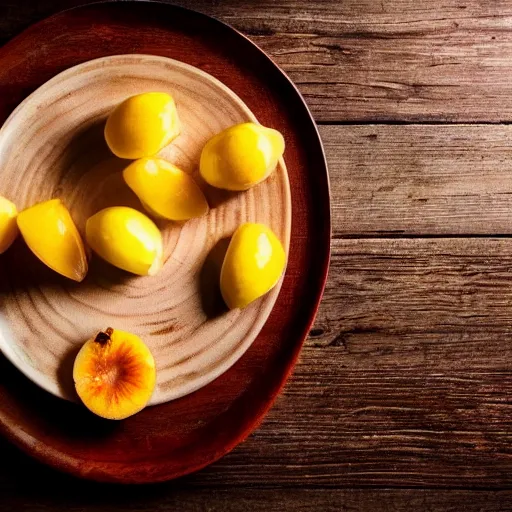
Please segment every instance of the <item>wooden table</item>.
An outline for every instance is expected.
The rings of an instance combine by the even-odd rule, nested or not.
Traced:
[[[468,0],[328,0],[315,2],[278,0],[179,1],[177,2],[227,21],[252,38],[280,64],[302,91],[319,125],[330,167],[333,219],[332,266],[323,304],[292,379],[262,426],[243,445],[217,463],[191,477],[159,486],[122,488],[77,481],[36,464],[2,441],[0,472],[0,511],[224,511],[432,511],[447,510],[473,512],[512,510],[512,125],[512,2]],[[38,18],[83,1],[19,2],[0,0],[0,36],[4,41]]]

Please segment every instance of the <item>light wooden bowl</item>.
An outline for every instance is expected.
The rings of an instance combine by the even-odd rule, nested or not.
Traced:
[[[267,181],[244,193],[227,193],[202,184],[212,210],[204,217],[184,223],[159,222],[164,237],[165,261],[163,269],[155,277],[138,277],[118,270],[92,256],[88,278],[78,284],[61,277],[45,267],[19,242],[2,258],[1,275],[3,294],[1,309],[0,349],[25,375],[49,392],[67,399],[75,399],[72,381],[72,363],[80,346],[100,330],[110,326],[139,334],[150,348],[157,363],[157,385],[150,404],[162,403],[190,393],[209,383],[233,365],[253,342],[269,315],[279,292],[280,284],[264,297],[243,310],[226,311],[218,287],[220,266],[227,241],[237,227],[244,222],[260,222],[269,225],[288,248],[291,219],[290,190],[283,160]],[[146,55],[119,55],[89,61],[62,72],[39,88],[18,106],[0,130],[0,192],[22,209],[49,198],[60,198],[68,208],[83,235],[86,218],[105,207],[123,205],[144,209],[122,180],[121,171],[130,162],[113,156],[106,146],[103,135],[105,119],[115,106],[129,96],[148,91],[170,92],[175,98],[182,125],[182,134],[159,154],[200,180],[198,169],[200,152],[209,138],[229,126],[256,118],[238,96],[210,75],[196,68],[168,58]]]

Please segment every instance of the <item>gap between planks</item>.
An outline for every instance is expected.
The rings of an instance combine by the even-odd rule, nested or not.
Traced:
[[[367,120],[363,119],[359,120],[354,120],[324,121],[320,120],[316,121],[317,126],[363,126],[367,125],[380,126],[408,126],[412,125],[439,126],[472,126],[476,125],[489,126],[497,126],[501,125],[505,126],[512,125],[512,121],[465,121],[465,122],[445,120],[419,121],[397,120],[387,120],[383,119]]]

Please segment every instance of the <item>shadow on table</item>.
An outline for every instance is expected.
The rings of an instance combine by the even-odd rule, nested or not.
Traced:
[[[0,510],[7,510],[12,508],[2,508],[2,505],[9,507],[11,501],[17,505],[12,510],[34,510],[39,508],[51,510],[83,510],[96,506],[103,511],[126,510],[164,510],[165,503],[170,506],[177,491],[192,487],[193,475],[165,483],[138,485],[107,484],[84,480],[59,472],[36,461],[23,453],[4,439],[0,439],[0,451],[2,455],[2,463],[0,467],[0,492],[2,496]]]

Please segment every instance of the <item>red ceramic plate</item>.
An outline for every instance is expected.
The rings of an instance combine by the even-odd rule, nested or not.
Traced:
[[[241,34],[221,22],[189,10],[153,2],[120,2],[95,4],[65,11],[32,26],[0,49],[0,118],[2,122],[27,95],[61,71],[89,60],[116,54],[148,54],[169,57],[197,67],[219,79],[243,100],[262,124],[277,128],[284,134],[287,144],[285,155],[291,190],[293,218],[288,267],[279,297],[264,328],[246,353],[228,371],[200,390],[176,400],[149,408],[123,422],[110,422],[94,417],[83,408],[50,395],[28,380],[4,359],[0,358],[0,430],[24,451],[52,466],[79,476],[102,481],[137,483],[164,481],[195,471],[218,459],[237,445],[258,425],[290,373],[314,318],[326,280],[330,251],[330,214],[328,177],[324,155],[316,126],[301,96],[287,77],[263,52]],[[0,286],[0,298],[9,291]]]

